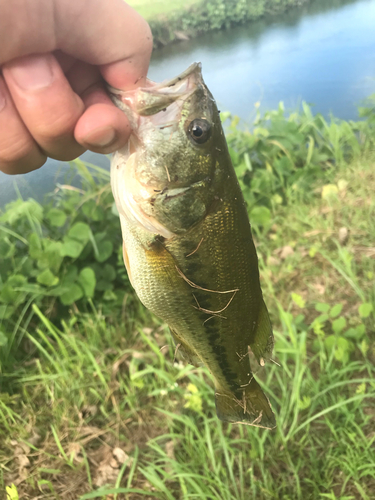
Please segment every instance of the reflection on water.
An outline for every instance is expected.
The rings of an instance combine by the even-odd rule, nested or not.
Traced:
[[[196,39],[166,47],[154,53],[150,69],[150,77],[158,82],[182,72],[192,61],[202,61],[205,80],[216,99],[221,110],[228,110],[247,121],[254,115],[254,102],[261,101],[261,110],[276,108],[281,99],[289,109],[295,109],[302,99],[315,105],[314,110],[328,116],[330,112],[343,119],[357,119],[357,106],[361,100],[375,91],[375,2],[371,0],[313,0],[309,5],[292,9],[276,18],[267,17],[253,23],[221,32],[210,33]],[[57,180],[65,182],[59,172],[66,173],[67,167],[59,162],[49,161],[42,169],[27,175],[13,178],[0,174],[0,206],[17,196],[13,185],[15,181],[24,196],[41,197],[43,193],[53,190]],[[83,156],[87,161],[103,166],[109,166],[108,157],[87,153]]]
[[[156,80],[165,79],[181,71],[192,61],[202,61],[204,78],[222,110],[228,110],[249,122],[254,113],[254,103],[260,101],[263,110],[276,108],[280,100],[284,101],[286,109],[295,109],[303,99],[315,105],[314,110],[328,116],[330,112],[343,119],[356,119],[359,102],[375,91],[375,2],[371,0],[316,0],[298,9],[294,8],[276,18],[270,17],[226,31],[209,34],[182,44],[165,47],[153,55],[149,76]]]

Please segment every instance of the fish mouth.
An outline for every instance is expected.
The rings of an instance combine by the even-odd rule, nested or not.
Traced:
[[[142,118],[147,117],[156,126],[161,128],[174,124],[179,121],[183,104],[187,98],[193,94],[199,88],[205,87],[201,72],[201,63],[193,63],[184,71],[179,75],[169,80],[157,83],[147,79],[146,86],[137,88],[129,91],[124,91],[107,86],[108,91],[111,99],[117,107],[124,111],[130,122],[131,127],[136,130]]]

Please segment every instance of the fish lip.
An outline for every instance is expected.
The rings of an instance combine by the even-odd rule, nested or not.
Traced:
[[[136,88],[128,91],[124,91],[107,85],[107,89],[110,97],[113,103],[126,114],[134,133],[143,117],[147,116],[152,121],[152,117],[167,109],[170,105],[179,101],[182,103],[200,87],[204,84],[201,72],[201,63],[193,63],[184,71],[179,75],[168,80],[158,83],[148,80],[146,86]],[[156,118],[155,123],[156,126],[166,126],[175,123],[180,119],[178,112],[175,117],[168,120],[164,125],[161,118]]]
[[[168,80],[165,80],[160,83],[154,83],[149,80],[147,81],[153,84],[145,87],[144,88],[145,91],[149,91],[151,93],[154,91],[159,92],[162,90],[170,89],[176,85],[178,89],[178,84],[191,77],[195,78],[195,83],[203,83],[202,72],[201,73],[202,65],[199,61],[191,64],[188,68],[178,75]],[[172,90],[171,93],[179,93]]]
[[[135,89],[128,91],[124,91],[111,86],[107,83],[107,90],[111,97],[120,98],[128,94],[130,95],[140,90],[149,93],[157,93],[163,89],[167,89],[173,87],[176,83],[180,82],[193,75],[196,76],[198,81],[203,82],[201,70],[203,65],[199,62],[194,62],[185,70],[177,76],[170,79],[158,83],[151,80],[147,79],[147,85],[143,87],[138,87]]]

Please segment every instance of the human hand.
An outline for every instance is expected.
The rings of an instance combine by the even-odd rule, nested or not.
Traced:
[[[103,78],[114,87],[127,90],[145,82],[152,48],[152,36],[147,22],[122,0],[0,0],[0,84],[0,170],[9,174],[26,173],[43,165],[48,157],[64,161],[69,161],[79,156],[87,149],[101,153],[110,153],[126,144],[131,128],[125,115],[113,105],[105,92]]]

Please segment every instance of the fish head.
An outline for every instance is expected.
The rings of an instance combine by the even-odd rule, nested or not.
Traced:
[[[214,99],[203,81],[200,64],[194,63],[180,75],[170,80],[158,83],[148,81],[147,86],[125,92],[110,88],[109,92],[113,102],[128,116],[132,129],[128,145],[115,154],[112,163],[112,188],[121,214],[121,206],[132,204],[133,209],[157,218],[154,200],[155,193],[171,190],[185,189],[200,182],[209,183],[213,177],[219,143],[225,143],[219,114]],[[154,227],[152,232],[164,234],[159,229]]]

